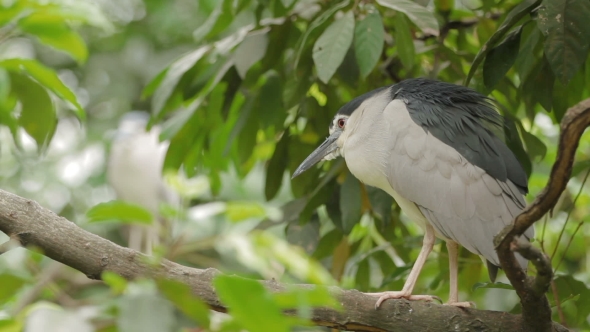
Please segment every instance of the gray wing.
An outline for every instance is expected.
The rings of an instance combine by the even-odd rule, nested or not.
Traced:
[[[517,186],[508,179],[502,181],[495,179],[481,168],[472,164],[454,149],[445,144],[413,122],[401,101],[395,99],[385,108],[384,112],[396,112],[395,116],[386,116],[387,119],[396,119],[388,122],[390,132],[395,133],[395,141],[389,153],[389,167],[386,175],[392,188],[407,199],[415,203],[439,235],[457,242],[475,254],[481,255],[495,265],[499,265],[492,239],[506,226],[512,223],[513,218],[525,207],[525,201]],[[532,227],[525,234],[529,239],[535,235]],[[526,267],[526,260],[520,257],[521,266]]]

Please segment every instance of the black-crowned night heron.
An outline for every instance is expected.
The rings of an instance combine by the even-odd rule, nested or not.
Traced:
[[[118,199],[131,203],[138,204],[151,212],[156,220],[159,216],[159,207],[161,203],[167,203],[176,206],[180,205],[180,197],[167,185],[162,177],[162,168],[168,143],[159,141],[160,129],[155,125],[149,133],[146,129],[149,118],[148,113],[137,111],[125,113],[121,120],[112,144],[107,169],[107,180],[114,190]],[[159,244],[160,226],[157,221],[150,225],[132,225],[129,230],[128,246],[133,249],[151,254],[152,247]]]
[[[493,243],[494,236],[512,221],[526,205],[523,197],[528,191],[526,173],[510,149],[492,132],[493,126],[502,130],[503,120],[492,106],[488,98],[467,87],[421,78],[406,80],[392,86],[380,88],[360,96],[343,106],[334,117],[329,129],[330,135],[293,173],[294,178],[318,162],[342,156],[352,174],[365,184],[379,188],[390,194],[408,217],[419,224],[425,233],[422,248],[402,290],[372,294],[379,296],[376,307],[387,299],[432,300],[433,296],[412,294],[417,278],[435,242],[435,236],[446,241],[450,265],[450,295],[447,304],[469,307],[469,302],[458,302],[458,244],[486,259],[492,282],[500,265]],[[517,255],[522,267],[526,268],[527,260]],[[534,234],[532,227],[524,234],[530,239]]]

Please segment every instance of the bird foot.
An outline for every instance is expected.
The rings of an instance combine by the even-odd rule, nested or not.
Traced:
[[[461,308],[475,308],[476,306],[474,302],[448,302],[443,305],[453,306]]]
[[[438,301],[442,304],[442,300],[439,297],[430,295],[413,295],[407,292],[401,291],[386,291],[388,292],[372,293],[366,293],[369,295],[375,296],[379,296],[379,297],[375,305],[375,309],[379,308],[383,302],[389,299],[401,299],[403,298],[412,301],[421,300],[430,302],[434,300]]]

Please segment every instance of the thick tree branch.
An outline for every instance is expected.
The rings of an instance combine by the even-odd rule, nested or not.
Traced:
[[[227,308],[220,301],[212,286],[212,281],[220,272],[214,269],[201,270],[183,266],[164,259],[157,265],[148,263],[148,257],[130,249],[119,246],[105,239],[86,231],[69,221],[42,207],[37,203],[7,192],[0,189],[0,230],[10,236],[19,236],[23,245],[41,249],[45,255],[78,270],[93,279],[99,279],[102,273],[108,270],[130,280],[140,277],[157,278],[164,278],[184,283],[192,289],[193,293],[207,303],[213,310],[225,312]],[[521,331],[521,316],[502,312],[467,309],[422,302],[409,302],[405,300],[388,300],[377,310],[373,309],[377,298],[354,290],[344,290],[333,286],[330,291],[338,298],[344,308],[342,312],[324,308],[315,309],[311,319],[318,325],[353,331],[447,331],[451,330],[472,331]],[[271,292],[282,292],[287,286],[275,281],[261,281]],[[556,323],[554,329],[558,331],[568,331]],[[295,287],[308,288],[314,285],[294,285]]]
[[[515,237],[520,237],[530,226],[553,208],[564,190],[570,178],[575,155],[581,135],[590,124],[590,99],[586,99],[568,110],[562,120],[560,137],[556,160],[551,172],[548,184],[536,198],[534,202],[527,207],[516,218],[513,225],[506,227],[494,240],[501,265],[520,298],[523,309],[523,324],[530,327],[530,331],[551,331],[551,311],[545,293],[550,284],[546,282],[546,276],[539,275],[540,280],[528,280],[526,274],[521,268],[511,250],[511,243]],[[545,285],[542,294],[538,288],[541,284]]]

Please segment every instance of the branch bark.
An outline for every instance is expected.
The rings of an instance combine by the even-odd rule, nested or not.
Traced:
[[[517,262],[513,253],[514,245],[510,246],[514,239],[519,237],[531,226],[554,207],[565,188],[570,178],[575,155],[581,135],[590,124],[590,99],[587,99],[568,109],[560,125],[561,131],[556,160],[553,166],[547,186],[543,190],[536,198],[534,202],[524,209],[521,214],[516,217],[514,223],[503,230],[494,240],[501,265],[521,300],[523,311],[523,328],[528,327],[527,331],[551,331],[553,327],[551,320],[551,311],[545,294],[550,284],[551,277],[547,277],[546,273],[539,273],[536,278],[528,277]]]
[[[228,309],[218,298],[212,285],[212,280],[221,273],[214,269],[197,269],[183,266],[164,259],[157,265],[150,263],[148,257],[136,251],[116,245],[110,241],[82,229],[73,223],[34,202],[0,189],[0,230],[10,236],[19,238],[22,245],[41,249],[46,256],[71,267],[83,273],[91,279],[100,279],[102,272],[111,271],[129,280],[140,277],[163,278],[180,282],[189,286],[194,294],[207,303],[211,309],[225,313]],[[519,327],[523,326],[521,316],[502,312],[460,308],[416,301],[412,302],[404,300],[388,300],[377,310],[373,309],[377,298],[354,290],[345,290],[335,287],[329,289],[341,302],[344,310],[339,312],[332,309],[320,308],[315,309],[311,319],[318,325],[352,331],[447,331],[451,330],[472,331],[522,331]],[[275,281],[260,281],[266,288],[273,292],[281,292],[287,286]],[[564,327],[554,323],[554,331],[568,331]],[[312,285],[295,285],[302,288],[315,287]]]

